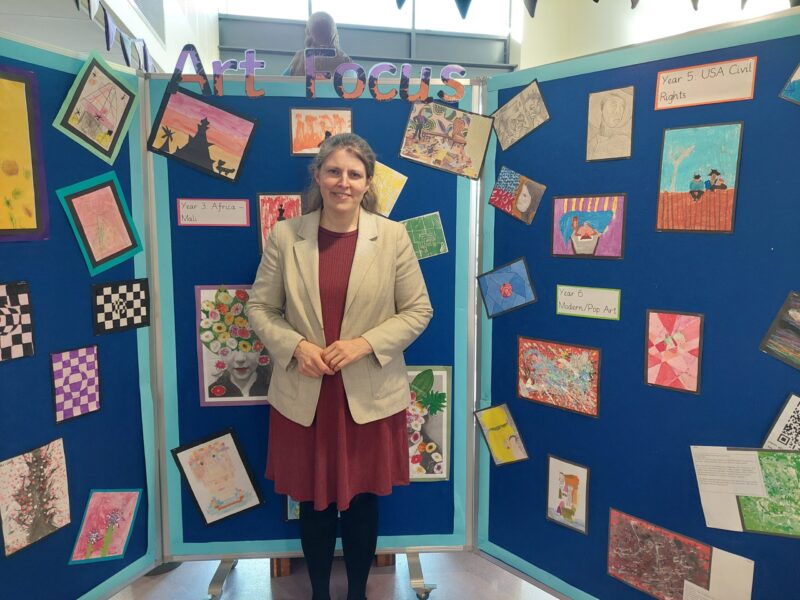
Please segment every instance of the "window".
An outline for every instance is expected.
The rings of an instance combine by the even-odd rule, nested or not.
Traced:
[[[415,26],[417,30],[427,30],[487,35],[508,36],[510,29],[510,0],[472,0],[467,15],[466,19],[462,19],[454,0],[415,0]]]
[[[402,9],[398,9],[396,0],[311,0],[313,12],[324,11],[329,13],[334,19],[337,24],[362,25],[366,26],[410,29],[412,25],[412,17],[414,0],[407,0]],[[426,4],[430,0],[423,0]]]
[[[221,14],[241,15],[279,19],[289,19],[307,21],[309,14],[309,5],[307,0],[219,0],[218,9]]]

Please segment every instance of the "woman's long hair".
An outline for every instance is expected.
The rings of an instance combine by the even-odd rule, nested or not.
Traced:
[[[322,208],[323,204],[320,188],[316,180],[316,176],[324,163],[331,154],[337,150],[344,149],[357,158],[363,163],[369,183],[366,191],[361,201],[361,207],[371,212],[376,212],[378,201],[373,185],[373,180],[376,160],[374,152],[367,142],[359,136],[353,133],[342,133],[328,138],[323,142],[318,153],[312,163],[309,169],[311,177],[310,182],[303,199],[304,208],[302,213],[306,214]]]

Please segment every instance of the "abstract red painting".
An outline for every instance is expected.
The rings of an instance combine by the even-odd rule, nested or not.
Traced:
[[[693,393],[699,393],[703,319],[701,314],[654,310],[647,310],[647,327],[645,375],[646,384]]]

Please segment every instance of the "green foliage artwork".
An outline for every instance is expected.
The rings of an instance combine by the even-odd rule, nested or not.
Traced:
[[[774,451],[758,451],[759,462],[762,470],[767,497],[738,496],[738,501],[744,531],[775,535],[800,537],[800,452]]]

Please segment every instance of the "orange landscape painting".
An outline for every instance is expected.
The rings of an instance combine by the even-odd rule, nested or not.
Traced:
[[[352,131],[352,117],[350,109],[291,109],[291,154],[296,155],[308,155],[317,154],[322,143],[327,137]]]

